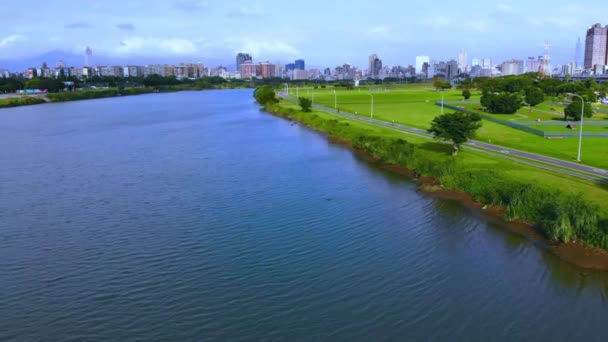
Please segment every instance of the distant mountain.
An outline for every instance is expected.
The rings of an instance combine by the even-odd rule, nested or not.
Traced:
[[[92,65],[135,65],[158,64],[196,63],[201,62],[208,66],[214,67],[222,65],[231,69],[235,68],[234,62],[230,63],[231,59],[210,58],[200,57],[173,57],[169,58],[157,57],[138,57],[120,58],[103,56],[99,56],[94,54],[92,60]],[[79,55],[68,52],[56,50],[33,57],[18,60],[10,59],[0,59],[0,69],[8,69],[12,71],[22,71],[31,67],[40,67],[44,61],[51,67],[54,67],[59,61],[63,61],[67,66],[74,66],[79,67],[84,65],[84,55]]]

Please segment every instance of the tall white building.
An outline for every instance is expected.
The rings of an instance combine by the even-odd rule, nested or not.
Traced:
[[[468,72],[468,56],[466,50],[463,48],[460,53],[459,56],[458,63],[458,67],[461,73],[465,73]]]
[[[471,63],[471,67],[480,66],[481,66],[481,62],[479,58],[473,58]]]
[[[92,61],[92,52],[91,48],[87,46],[85,50],[84,63],[84,67],[91,67]]]

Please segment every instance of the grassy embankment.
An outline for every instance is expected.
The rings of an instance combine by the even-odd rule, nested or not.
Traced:
[[[329,136],[349,142],[353,147],[366,152],[384,163],[398,165],[413,170],[419,175],[435,178],[447,189],[458,190],[468,193],[477,201],[506,209],[506,219],[534,222],[536,229],[550,239],[558,241],[579,241],[589,245],[608,249],[608,209],[604,205],[608,200],[608,187],[599,184],[546,171],[500,158],[486,155],[470,150],[464,150],[455,158],[451,156],[451,146],[435,141],[345,119],[319,111],[304,113],[293,103],[283,101],[267,109],[278,115],[298,121]],[[360,105],[356,98],[354,103],[345,103],[343,108]],[[425,102],[414,101],[413,106],[424,108]],[[413,114],[422,122],[426,122],[425,115]]]
[[[374,118],[406,125],[423,129],[428,129],[433,118],[440,114],[440,107],[434,104],[441,100],[441,94],[433,90],[429,84],[416,84],[396,86],[370,86],[362,89],[346,90],[337,88],[338,107],[342,110],[362,115],[369,116],[371,110],[369,93],[374,95]],[[487,120],[483,120],[483,127],[479,130],[477,139],[498,145],[544,155],[570,161],[575,161],[577,155],[578,139],[570,138],[555,140],[550,140],[521,131]],[[604,138],[584,138],[582,153],[584,164],[608,169],[608,140]],[[556,114],[562,110],[555,105],[549,104],[541,104],[538,108],[534,108],[531,115],[528,108],[521,108],[517,115],[507,115],[495,114],[499,119],[533,121],[539,118],[546,120],[564,117]],[[445,101],[453,105],[461,105],[473,108],[479,106],[480,93],[474,92],[469,102],[462,101],[461,90],[450,90],[445,92]],[[334,108],[334,87],[323,88],[314,89],[314,99],[315,103]],[[299,96],[311,97],[310,89],[299,89]],[[602,113],[594,115],[594,120],[608,120],[608,115]],[[290,95],[296,97],[296,89],[290,86]],[[600,127],[590,128],[587,131],[605,131]],[[553,130],[554,127],[544,127],[543,130]],[[555,114],[545,113],[551,111],[552,107]]]
[[[41,104],[46,102],[42,99],[37,97],[23,96],[25,97],[0,99],[0,108],[8,108],[28,105]]]

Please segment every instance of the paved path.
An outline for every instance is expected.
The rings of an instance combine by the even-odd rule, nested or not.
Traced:
[[[608,184],[608,170],[601,169],[577,163],[549,157],[532,153],[504,147],[473,140],[463,145],[467,148],[486,154],[500,157],[535,167],[601,183]],[[433,139],[432,135],[425,130],[356,115],[320,105],[315,104],[312,106],[316,109],[351,119],[389,128],[398,131],[419,136],[424,138]],[[297,99],[287,95],[282,90],[279,96],[293,102],[297,102]]]

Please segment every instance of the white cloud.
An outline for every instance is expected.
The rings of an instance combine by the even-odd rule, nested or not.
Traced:
[[[1,39],[0,40],[0,48],[8,47],[9,46],[20,41],[25,41],[27,38],[25,36],[18,34],[14,34]]]
[[[383,35],[388,34],[389,30],[389,28],[385,26],[378,26],[371,28],[369,32],[372,34],[377,35]]]
[[[239,46],[238,51],[246,51],[251,53],[255,56],[259,56],[262,58],[273,58],[278,56],[287,57],[297,57],[300,53],[296,48],[285,42],[277,39],[273,40],[262,40],[258,38],[254,38],[244,37],[246,38],[227,39],[227,44],[234,46]]]
[[[230,12],[229,15],[233,17],[252,17],[256,18],[261,17],[265,15],[265,12],[261,6],[257,4],[252,5],[240,7]]]
[[[496,7],[497,12],[502,13],[512,13],[513,11],[513,10],[512,6],[503,3],[499,3]]]
[[[420,24],[423,26],[429,27],[437,30],[449,28],[452,25],[453,21],[448,17],[447,17],[440,15],[436,15],[434,16],[428,17],[422,20]]]
[[[143,37],[129,37],[121,40],[118,45],[105,48],[101,50],[109,55],[119,56],[144,55],[184,56],[193,55],[199,52],[202,45],[203,40],[194,40],[179,38],[165,38]]]

